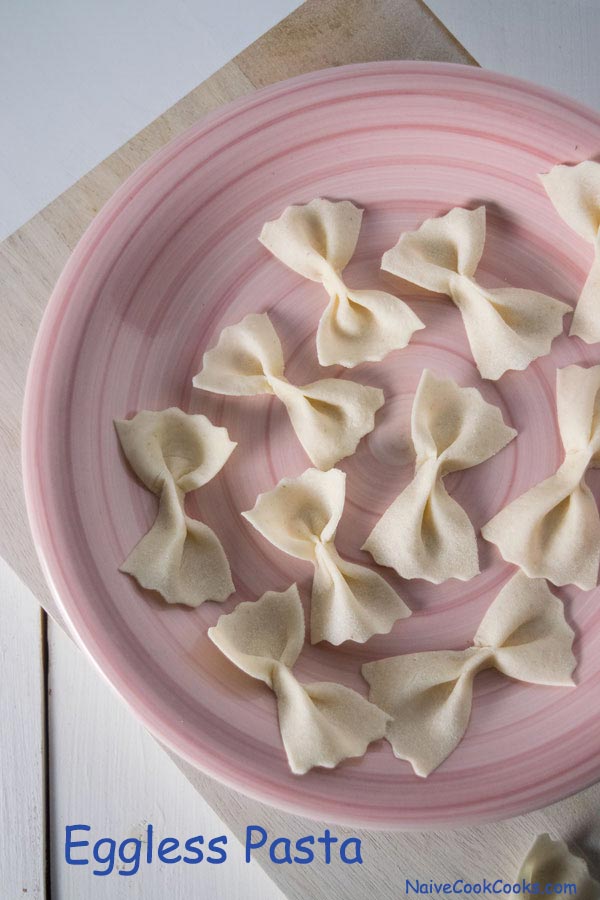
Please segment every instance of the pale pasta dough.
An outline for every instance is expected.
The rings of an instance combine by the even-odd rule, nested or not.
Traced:
[[[504,559],[518,565],[531,577],[544,577],[558,586],[572,583],[587,591],[596,586],[600,559],[600,520],[595,500],[585,481],[587,468],[600,466],[600,365],[589,368],[570,366],[557,371],[557,408],[559,429],[566,455],[557,472],[513,501],[481,529],[485,539],[497,545]]]
[[[336,530],[342,514],[345,500],[345,473],[336,469],[324,472],[309,468],[298,478],[284,478],[274,489],[259,496],[253,509],[241,514],[272,544],[292,556],[310,561],[315,568],[312,592],[311,627],[311,643],[325,640],[336,645],[348,640],[364,642],[374,634],[389,632],[396,620],[410,615],[410,610],[387,582],[377,573],[365,567],[342,559],[334,544]]]
[[[571,324],[570,335],[578,336],[588,343],[600,342],[600,163],[592,161],[585,161],[575,166],[557,165],[548,173],[540,176],[543,185],[556,210],[569,226],[594,247],[594,259],[578,301]]]
[[[443,217],[426,220],[416,231],[403,233],[395,247],[383,254],[382,268],[426,289],[448,295],[460,310],[474,359],[482,378],[498,380],[508,369],[523,370],[535,359],[549,353],[552,341],[562,332],[562,317],[571,310],[567,304],[535,291],[512,288],[485,289],[473,279],[484,248],[486,225],[485,206],[472,210],[455,208]]]
[[[283,263],[305,278],[322,283],[329,296],[329,303],[320,320],[317,333],[317,348],[319,363],[324,366],[336,364],[351,367],[365,361],[380,361],[390,350],[405,348],[415,331],[424,328],[423,324],[407,305],[397,297],[379,290],[351,290],[342,279],[341,274],[353,255],[359,235],[363,211],[347,200],[335,202],[316,198],[307,204],[287,207],[279,219],[265,223],[260,236],[261,243]]]
[[[369,699],[392,716],[386,735],[397,757],[409,761],[418,775],[426,777],[449,756],[463,738],[470,719],[474,677],[481,670],[493,667],[505,675],[521,681],[544,685],[573,686],[572,674],[576,664],[572,649],[574,634],[566,622],[561,601],[553,595],[544,580],[531,580],[519,571],[502,589],[484,616],[471,647],[465,650],[423,652],[393,657],[363,665],[362,674],[370,686]]]
[[[284,362],[281,344],[267,314],[249,314],[240,323],[223,329],[216,346],[204,354],[202,371],[193,379],[194,386],[215,393],[239,396],[262,394],[273,394],[284,403],[297,436],[313,464],[324,471],[341,459],[352,454],[363,436],[373,430],[375,413],[384,404],[384,395],[380,389],[362,385],[348,380],[328,378],[300,387],[291,384],[284,376]]]
[[[424,370],[413,403],[411,422],[411,433],[416,455],[415,477],[382,516],[363,546],[379,563],[393,568],[404,578],[422,578],[434,583],[439,583],[449,578],[468,580],[479,572],[477,542],[474,529],[465,511],[446,491],[443,480],[448,473],[469,468],[483,462],[495,454],[515,437],[517,431],[505,425],[499,408],[486,402],[475,388],[460,387],[450,380],[439,379],[428,370]]]
[[[167,602],[196,606],[207,600],[224,601],[234,590],[229,564],[219,539],[207,525],[186,515],[184,508],[185,494],[206,484],[219,472],[236,446],[229,438],[226,428],[216,427],[204,415],[188,415],[176,407],[160,411],[141,411],[132,419],[115,421],[115,427],[124,453],[131,467],[142,483],[159,498],[158,516],[149,532],[141,539],[119,570],[134,576],[142,587],[159,592]]]
[[[575,891],[570,894],[580,900],[600,900],[600,884],[592,878],[585,860],[571,852],[563,840],[552,840],[548,834],[541,834],[536,839],[523,862],[518,877],[520,881],[540,885],[538,893],[543,894],[548,886],[565,885],[575,885]],[[558,892],[553,892],[556,896]]]
[[[216,626],[209,629],[208,635],[215,644],[236,666],[249,675],[266,683],[276,694],[280,731],[290,767],[294,774],[303,774],[315,766],[331,768],[346,758],[363,756],[370,742],[383,737],[388,719],[387,715],[356,692],[339,684],[331,683],[301,684],[291,671],[301,651],[304,641],[304,615],[296,584],[292,586],[282,593],[267,592],[258,601],[240,603],[231,614],[221,616]]]

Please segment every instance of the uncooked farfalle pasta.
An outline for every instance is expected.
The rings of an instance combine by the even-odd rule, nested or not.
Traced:
[[[386,736],[397,758],[409,761],[418,775],[428,776],[457,748],[470,722],[474,675],[490,667],[516,680],[542,685],[573,686],[573,635],[562,606],[543,579],[594,587],[600,561],[600,516],[584,478],[587,467],[600,465],[600,368],[571,367],[558,371],[558,416],[566,457],[556,474],[517,499],[483,528],[485,538],[497,544],[505,559],[521,566],[490,606],[468,649],[412,653],[367,663],[361,670],[370,687],[369,699],[338,683],[301,684],[292,671],[305,642],[304,612],[296,584],[279,593],[268,591],[256,602],[242,602],[207,632],[211,640],[237,668],[266,684],[275,694],[281,735],[291,771],[299,776],[318,766],[332,768],[345,759],[363,756],[370,743]],[[333,466],[354,453],[361,439],[372,431],[384,398],[383,390],[336,377],[297,386],[286,379],[282,344],[266,312],[224,328],[192,382],[197,389],[230,396],[272,395],[284,404],[297,437],[314,466],[295,478],[283,478],[241,515],[273,546],[313,566],[310,626],[311,643],[365,642],[412,614],[403,599],[377,571],[341,557],[334,542],[345,504],[346,474]],[[482,463],[503,449],[517,434],[474,387],[463,387],[424,369],[412,404],[411,433],[416,459],[414,476],[373,528],[362,549],[406,579],[421,578],[436,584],[453,577],[465,581],[479,573],[476,533],[466,512],[446,491],[444,476]],[[138,479],[159,498],[157,519],[120,567],[146,588],[158,591],[168,602],[197,606],[206,600],[225,601],[235,589],[225,552],[213,530],[185,513],[185,496],[217,475],[236,446],[226,431],[204,417],[172,408],[114,422],[123,451]],[[477,368],[484,378],[496,379],[509,369],[521,370],[550,350],[569,305],[532,290],[482,288],[474,279],[485,243],[485,207],[473,210],[457,208],[403,236],[383,257],[381,267],[431,291],[448,294],[460,310]],[[319,363],[353,367],[361,362],[382,360],[390,351],[404,348],[423,323],[402,300],[382,291],[349,289],[341,275],[356,249],[363,211],[350,202],[316,199],[305,205],[287,207],[278,219],[265,224],[259,239],[274,256],[300,276],[321,284],[330,298],[316,331]],[[570,169],[558,166],[542,180],[557,209],[573,227],[600,247],[600,165],[586,162]],[[600,340],[599,264],[596,257],[571,330],[588,340]],[[546,871],[551,846],[542,842],[533,847],[525,867]],[[591,883],[579,865],[570,866],[565,846],[558,847],[563,871],[576,873],[583,890]]]
[[[250,314],[237,324],[223,329],[216,346],[204,354],[202,371],[193,379],[194,386],[214,393],[238,396],[265,394],[275,395],[284,403],[297,436],[313,464],[323,470],[329,469],[341,459],[353,453],[362,437],[373,430],[375,413],[384,403],[383,390],[347,380],[326,378],[301,387],[293,385],[285,378],[283,353],[280,341],[267,314]]]
[[[325,366],[337,364],[350,368],[364,361],[379,361],[392,350],[405,348],[415,331],[425,327],[413,311],[399,298],[379,290],[355,290],[347,287],[341,274],[354,253],[360,230],[363,211],[347,200],[334,202],[323,199],[316,199],[307,204],[287,207],[279,219],[265,223],[259,239],[270,252],[291,269],[307,279],[322,283],[329,296],[329,303],[319,322],[316,341],[319,363]]]
[[[142,587],[159,592],[167,602],[196,606],[207,600],[224,601],[234,590],[229,564],[219,539],[207,525],[186,515],[184,508],[184,495],[206,484],[220,471],[237,445],[229,439],[226,428],[214,426],[204,415],[188,415],[176,407],[160,411],[142,411],[130,420],[114,421],[123,451],[131,467],[142,483],[159,498],[158,514],[152,528],[142,538],[119,569],[133,576]]]
[[[570,334],[578,336],[588,343],[600,342],[600,163],[593,161],[585,161],[575,166],[559,165],[540,177],[543,185],[556,210],[569,226],[594,247],[594,259],[579,298],[571,324]]]
[[[468,469],[492,457],[513,439],[517,432],[505,424],[498,408],[486,402],[475,388],[459,386],[449,379],[439,379],[428,370],[424,370],[413,403],[411,421],[411,432],[416,455],[415,476],[382,516],[362,547],[380,564],[391,567],[405,578],[421,578],[437,584],[452,577],[466,581],[479,573],[479,566],[476,535],[467,513],[447,492],[443,482],[444,476],[454,471]]]
[[[234,665],[252,677],[264,681],[276,695],[280,731],[290,767],[294,774],[303,774],[316,766],[332,768],[344,759],[362,756],[371,742],[384,736],[388,715],[354,691],[335,682],[304,684],[298,681],[291,670],[300,654],[304,643],[304,614],[296,585],[292,585],[286,592],[267,592],[256,602],[242,602],[231,614],[220,616],[217,625],[208,630],[209,637]]]
[[[487,611],[475,636],[472,646],[465,650],[433,651],[396,656],[363,665],[362,674],[370,686],[369,699],[392,716],[386,735],[397,757],[409,761],[418,775],[426,777],[448,757],[462,740],[470,719],[474,678],[478,672],[492,667],[515,680],[541,685],[573,686],[572,674],[576,664],[572,651],[573,631],[566,622],[562,603],[550,591],[545,581],[529,579],[519,571],[502,589]]]
[[[486,209],[482,206],[474,210],[455,208],[443,217],[426,220],[416,231],[404,233],[395,246],[383,255],[381,268],[427,289],[450,296],[461,313],[474,359],[482,378],[496,380],[508,370],[523,370],[535,359],[549,353],[552,341],[562,332],[562,317],[572,309],[561,301],[535,291],[513,288],[484,288],[473,279],[484,249],[486,226]]]
[[[596,586],[600,559],[600,519],[595,500],[585,481],[587,468],[600,466],[600,365],[589,368],[570,366],[557,371],[557,408],[559,428],[566,456],[557,472],[513,501],[482,528],[483,538],[497,545],[504,559],[518,565],[531,577],[544,577],[559,586],[572,583],[587,591]]]
[[[410,615],[410,610],[389,584],[375,571],[343,559],[338,553],[334,543],[336,531],[343,511],[345,496],[345,473],[336,469],[325,472],[309,468],[298,478],[283,478],[274,489],[259,496],[253,509],[242,514],[272,544],[292,556],[310,561],[315,569],[312,591],[311,624],[311,642],[327,641],[336,645],[349,640],[364,642],[374,634],[389,632],[395,621]]]
[[[560,839],[552,840],[548,834],[542,834],[537,837],[522,864],[518,876],[519,881],[523,880],[529,884],[538,884],[541,890],[545,890],[548,885],[556,886],[573,885],[575,889],[570,893],[579,900],[600,900],[600,883],[592,879],[588,866],[583,858],[571,852],[565,842]]]

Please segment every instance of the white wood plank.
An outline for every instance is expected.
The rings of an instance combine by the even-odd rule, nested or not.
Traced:
[[[0,892],[2,897],[11,900],[22,897],[28,900],[45,900],[45,854],[44,681],[42,647],[42,611],[30,592],[20,581],[5,562],[0,559],[0,682],[0,719],[2,726],[0,749],[1,788],[0,793]]]
[[[49,729],[51,854],[52,896],[61,900],[141,898],[147,900],[192,897],[196,900],[282,900],[283,895],[256,863],[245,864],[242,846],[159,746],[135,719],[83,655],[56,625],[49,624]],[[169,865],[155,860],[149,865],[142,862],[136,875],[120,876],[116,868],[109,876],[93,876],[94,863],[79,867],[66,864],[64,850],[66,825],[84,824],[91,825],[90,842],[109,836],[119,842],[129,837],[145,838],[147,823],[153,824],[156,841],[168,836],[184,840],[195,835],[213,836],[227,835],[227,859],[223,864]],[[120,864],[121,870],[131,868]]]
[[[426,0],[428,6],[481,65],[492,70],[528,79],[561,92],[595,108],[600,108],[600,55],[597,50],[600,39],[600,6],[597,0]]]
[[[0,237],[11,233],[55,197],[295,8],[298,0],[222,0],[218,3],[193,0],[111,0],[84,2],[77,0],[29,1],[0,3],[0,66],[3,90],[0,94],[0,120],[10,140],[0,141]]]

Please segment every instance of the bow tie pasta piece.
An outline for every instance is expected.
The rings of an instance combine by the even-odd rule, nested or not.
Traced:
[[[213,643],[239,668],[252,677],[264,681],[276,694],[280,731],[290,767],[294,774],[303,774],[315,766],[333,768],[344,759],[362,756],[371,742],[384,736],[388,716],[353,690],[334,683],[301,684],[291,672],[304,644],[304,616],[296,584],[283,593],[267,592],[258,601],[240,603],[231,614],[221,616],[216,626],[209,629],[208,634]]]
[[[594,246],[594,260],[579,298],[571,324],[570,335],[578,336],[588,343],[600,342],[600,164],[593,161],[586,161],[574,166],[557,165],[547,174],[539,176],[546,191],[557,212],[572,229]]]
[[[410,615],[410,610],[386,581],[377,573],[363,566],[348,562],[340,557],[334,545],[335,533],[342,514],[345,497],[345,473],[335,468],[325,473],[310,468],[297,478],[283,478],[274,489],[258,496],[254,509],[241,514],[269,541],[289,555],[312,562],[315,569],[312,591],[311,624],[311,643],[325,640],[337,646],[348,639],[363,643],[376,633],[388,633],[396,620]]]
[[[208,526],[187,516],[184,510],[184,494],[206,484],[219,472],[237,445],[230,440],[226,429],[214,426],[204,415],[188,415],[175,407],[158,412],[142,410],[131,420],[115,420],[115,427],[124,453],[131,467],[142,483],[159,498],[158,515],[151,529],[139,542],[119,570],[134,577],[143,588],[158,591],[167,602],[196,606],[207,600],[225,601],[234,590],[229,565],[220,541]]]
[[[409,761],[418,775],[425,777],[440,765],[453,751],[462,739],[470,719],[474,676],[481,670],[492,667],[515,680],[542,685],[573,686],[572,675],[576,663],[572,653],[573,633],[565,620],[562,604],[550,591],[544,580],[530,580],[519,571],[504,587],[489,608],[474,638],[473,646],[464,651],[431,651],[393,657],[363,665],[362,672],[370,687],[369,699],[393,717],[386,734],[397,757]]]
[[[456,208],[440,218],[426,220],[416,231],[403,234],[395,247],[387,251],[382,257],[382,268],[426,289],[448,295],[460,310],[474,359],[482,378],[499,379],[508,369],[523,370],[535,359],[549,353],[552,341],[562,332],[562,317],[571,310],[567,304],[538,292],[513,288],[487,289],[477,284],[473,277],[482,254],[485,240],[486,215],[485,206],[472,210]]]
[[[305,205],[287,207],[279,219],[264,224],[259,240],[278,259],[301,276],[323,284],[329,296],[329,303],[319,323],[317,334],[317,348],[319,363],[324,366],[338,364],[349,368],[365,361],[380,361],[391,351],[406,347],[414,332],[426,327],[408,306],[397,297],[378,290],[350,290],[340,276],[353,255],[359,235],[363,210],[346,201],[333,202],[323,199],[316,199]]]
[[[589,368],[570,366],[557,371],[557,408],[559,428],[566,456],[557,472],[513,501],[481,529],[484,538],[497,546],[504,559],[518,565],[531,577],[542,577],[559,586],[572,583],[585,590],[591,590],[597,583],[600,558],[600,520],[594,498],[584,479],[587,468],[600,466],[600,365]]]
[[[442,478],[448,473],[473,467],[493,456],[514,438],[517,432],[504,424],[500,410],[485,401],[475,388],[460,387],[450,380],[438,379],[428,370],[424,370],[413,403],[411,422],[411,432],[416,454],[415,474],[412,481],[384,513],[363,546],[378,563],[393,568],[404,578],[422,578],[437,584],[449,578],[468,580],[478,574],[479,566],[476,535],[467,514],[446,491]]]
[[[352,454],[363,436],[373,430],[375,412],[385,403],[382,390],[346,380],[328,378],[300,387],[291,384],[284,376],[284,360],[280,341],[267,314],[249,314],[238,324],[224,328],[216,346],[204,354],[202,371],[193,379],[194,386],[214,393],[238,396],[272,394],[284,403],[296,435],[313,464],[323,470],[329,469],[341,459]]]
[[[547,833],[538,836],[522,864],[518,877],[519,881],[524,880],[528,883],[544,885],[571,884],[575,885],[574,895],[580,900],[600,900],[600,883],[592,879],[586,862],[580,857],[570,852],[565,842],[561,840],[552,840]]]

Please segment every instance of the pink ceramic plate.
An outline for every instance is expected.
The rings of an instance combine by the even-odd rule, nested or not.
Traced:
[[[479,273],[484,284],[529,287],[572,301],[578,296],[593,250],[558,218],[535,176],[559,162],[584,160],[600,151],[600,116],[556,94],[471,67],[391,61],[316,72],[255,93],[205,119],[150,160],[125,183],[94,221],[74,252],[52,296],[37,341],[28,383],[24,429],[27,502],[37,548],[58,601],[81,644],[149,729],[176,752],[211,775],[252,796],[292,811],[328,820],[379,827],[431,827],[494,820],[547,804],[600,779],[600,591],[558,590],[577,635],[576,690],[525,686],[489,672],[477,677],[471,727],[457,751],[428,780],[419,779],[381,740],[363,758],[301,777],[290,775],[280,741],[272,692],[236,670],[207,639],[206,629],[238,602],[296,582],[307,599],[313,569],[273,549],[238,515],[283,476],[300,474],[309,463],[293,433],[281,404],[268,398],[224,398],[192,391],[191,380],[221,329],[251,312],[268,310],[283,340],[289,378],[300,383],[335,374],[385,388],[386,401],[374,431],[342,466],[348,474],[348,499],[337,546],[351,559],[369,561],[358,549],[383,510],[412,476],[407,417],[423,366],[480,389],[519,431],[519,438],[490,462],[451,478],[450,488],[478,528],[510,500],[556,469],[562,454],[553,408],[556,366],[600,361],[598,349],[562,335],[549,357],[493,383],[479,380],[458,312],[448,300],[423,293],[379,272],[380,256],[404,231],[456,205],[488,205],[488,238]],[[238,594],[223,605],[208,603],[196,610],[168,607],[117,569],[153,520],[157,501],[131,475],[120,453],[112,419],[173,405],[205,413],[241,443],[220,476],[190,498],[189,510],[216,529],[231,561]],[[351,199],[366,210],[357,252],[346,273],[351,286],[381,286],[407,297],[427,326],[404,351],[348,372],[317,367],[314,332],[326,298],[323,289],[283,268],[256,240],[262,224],[290,204],[319,196]],[[412,618],[364,645],[306,646],[296,669],[302,680],[335,680],[367,692],[358,672],[362,662],[406,651],[467,646],[491,600],[513,571],[481,540],[482,575],[468,583],[402,582],[385,570],[415,612]]]

